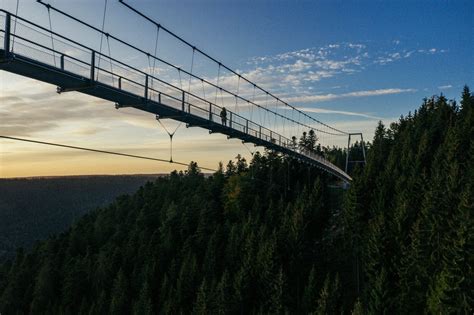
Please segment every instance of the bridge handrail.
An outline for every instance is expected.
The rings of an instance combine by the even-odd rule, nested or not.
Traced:
[[[182,68],[172,64],[165,60],[155,56],[146,51],[131,44],[109,33],[103,31],[98,28],[75,17],[50,5],[38,0],[39,3],[81,24],[90,28],[95,31],[115,40],[118,42],[143,54],[150,58],[152,58],[188,75],[203,82],[232,96],[240,99],[246,102],[277,116],[310,129],[316,130],[316,131],[330,135],[337,136],[347,135],[347,133],[334,128],[317,120],[274,96],[279,101],[296,110],[307,117],[339,133],[334,133],[326,131],[310,126],[286,116],[280,114],[245,98],[217,85]],[[239,77],[243,78],[257,88],[257,87],[268,95],[274,95],[264,90],[254,83],[237,74]],[[56,35],[60,35],[53,32],[52,33]]]
[[[172,84],[154,76],[150,75],[143,71],[132,66],[128,65],[121,61],[93,49],[83,44],[79,43],[53,31],[50,32],[49,30],[33,22],[30,23],[28,20],[18,17],[20,19],[45,31],[52,33],[52,34],[81,47],[89,51],[106,58],[124,67],[164,84],[176,90],[199,100],[219,109],[222,109],[222,107],[193,93],[190,93]],[[10,35],[52,52],[69,58],[86,65],[90,66],[92,65],[80,59],[38,43],[16,34],[12,34]],[[164,95],[177,101],[181,102],[182,100],[176,97],[161,91],[159,91],[134,80],[120,76],[108,70],[95,65],[95,68],[107,73],[124,79],[137,85],[160,94]],[[228,110],[229,113],[244,120],[247,120],[267,131],[286,139],[286,137],[252,121],[232,111]],[[0,9],[0,12],[4,12],[8,13],[10,12]],[[186,102],[184,103],[196,107],[192,104]],[[0,30],[3,34],[5,30]],[[12,14],[12,16],[17,17],[17,16]]]

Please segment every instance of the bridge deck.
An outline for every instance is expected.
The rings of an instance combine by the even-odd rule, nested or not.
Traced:
[[[277,151],[324,170],[346,182],[352,181],[350,176],[321,156],[305,150],[300,150],[286,137],[231,111],[227,110],[227,126],[221,123],[220,114],[222,107],[138,69],[34,23],[12,14],[4,10],[0,10],[5,16],[5,28],[0,30],[0,37],[3,37],[3,49],[0,49],[0,69],[58,86],[58,92],[75,91],[114,102],[117,107],[131,107],[154,114],[161,118],[170,118],[185,123],[189,127],[199,127],[208,129],[210,133],[219,133]],[[28,25],[28,29],[46,34],[50,33],[60,40],[61,45],[80,52],[84,57],[79,58],[64,48],[60,51],[37,42],[30,34],[27,37],[10,33],[10,15]],[[120,69],[120,74],[108,70],[100,66],[101,59]],[[15,38],[15,49],[10,47],[11,38]],[[154,87],[154,82],[162,85],[161,91]]]

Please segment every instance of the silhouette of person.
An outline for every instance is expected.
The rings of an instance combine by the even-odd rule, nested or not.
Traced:
[[[227,124],[227,112],[225,107],[223,107],[221,111],[220,115],[222,122],[222,123],[225,127]]]

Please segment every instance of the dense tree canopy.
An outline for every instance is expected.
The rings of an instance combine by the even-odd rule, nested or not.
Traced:
[[[0,312],[7,314],[27,313],[120,314],[194,313],[199,314],[298,313],[302,314],[459,313],[472,313],[473,266],[474,140],[474,98],[466,87],[460,106],[442,96],[425,100],[420,109],[386,128],[381,123],[369,148],[367,166],[354,168],[352,186],[345,192],[327,175],[271,152],[255,153],[250,164],[239,156],[210,177],[201,174],[198,165],[192,162],[185,173],[174,172],[142,187],[134,195],[121,197],[107,207],[90,212],[64,233],[38,243],[29,253],[19,250],[14,261],[2,265],[0,269]],[[318,148],[316,134],[312,148],[336,161],[344,161],[344,151],[340,149]]]

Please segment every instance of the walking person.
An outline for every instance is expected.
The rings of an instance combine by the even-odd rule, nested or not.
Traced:
[[[220,115],[222,121],[222,125],[227,126],[227,112],[225,107],[223,107],[221,112]]]

